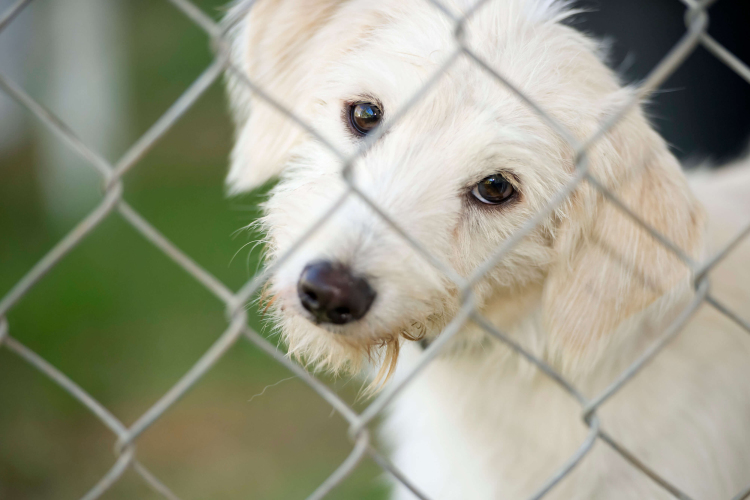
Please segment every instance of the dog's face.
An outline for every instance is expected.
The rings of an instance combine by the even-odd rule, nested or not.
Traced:
[[[238,26],[234,57],[249,76],[285,104],[347,158],[357,156],[351,167],[351,181],[368,199],[439,260],[466,277],[541,208],[573,177],[574,153],[536,112],[466,56],[462,56],[402,114],[402,109],[456,50],[452,21],[424,0],[379,2],[319,0],[315,2],[260,0]],[[372,346],[387,345],[393,355],[402,338],[415,339],[440,330],[456,313],[460,300],[455,286],[365,202],[351,193],[333,215],[298,248],[297,242],[347,190],[341,158],[325,145],[241,90],[242,82],[231,84],[239,130],[229,181],[236,191],[246,190],[279,173],[281,178],[266,204],[265,224],[271,262],[297,248],[273,276],[270,290],[283,332],[292,350],[336,369],[348,361],[356,363]],[[480,306],[499,293],[512,297],[528,289],[539,290],[538,307],[551,335],[578,350],[666,292],[685,272],[651,241],[629,249],[633,237],[645,238],[634,225],[606,206],[590,187],[583,187],[515,246],[475,289]],[[579,138],[587,138],[629,95],[597,57],[595,43],[556,21],[563,15],[558,5],[534,0],[498,0],[479,11],[466,26],[466,42],[483,60]],[[665,230],[690,252],[697,242],[699,219],[671,156],[637,110],[590,151],[591,170],[606,184],[621,191],[652,223],[664,226],[664,217],[693,222]],[[644,266],[644,256],[660,261],[658,277],[650,264]],[[374,144],[364,147],[368,136],[386,131]],[[602,280],[615,288],[611,293],[600,290]],[[583,316],[575,311],[584,304],[591,308]],[[658,203],[661,216],[649,212]]]

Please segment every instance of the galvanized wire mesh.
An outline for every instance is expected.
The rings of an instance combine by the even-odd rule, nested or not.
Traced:
[[[230,62],[227,31],[188,0],[169,0],[175,7],[209,35],[216,58],[169,109],[127,151],[118,162],[113,165],[79,139],[68,126],[32,98],[16,84],[0,74],[0,88],[17,101],[99,172],[104,182],[104,195],[98,206],[83,219],[0,300],[0,347],[10,350],[38,369],[92,412],[117,438],[117,459],[107,473],[81,499],[97,499],[118,480],[126,469],[133,468],[154,491],[171,500],[179,497],[138,461],[135,445],[139,436],[180,398],[240,339],[248,340],[297,375],[348,421],[354,446],[348,458],[307,498],[322,499],[351,472],[365,455],[369,455],[381,468],[423,500],[427,498],[372,445],[368,425],[437,355],[466,322],[472,321],[536,366],[580,404],[583,422],[590,428],[587,436],[572,456],[529,499],[541,499],[588,454],[597,440],[601,440],[675,498],[685,499],[690,497],[644,464],[601,429],[596,411],[659,353],[677,334],[704,301],[750,333],[750,324],[708,293],[708,273],[750,232],[750,223],[720,251],[702,263],[693,261],[663,235],[645,223],[587,172],[587,151],[632,108],[653,91],[678,68],[699,44],[750,83],[750,68],[707,34],[708,8],[715,1],[681,0],[687,6],[686,33],[644,80],[627,104],[600,124],[596,133],[582,142],[575,139],[574,135],[483,61],[462,39],[464,23],[488,0],[480,0],[464,15],[459,18],[437,0],[427,0],[455,23],[455,51],[392,118],[388,127],[380,127],[368,136],[355,156],[341,154],[300,117],[272,98]],[[286,254],[235,292],[227,287],[169,241],[123,199],[122,177],[151,149],[224,71],[229,71],[258,96],[330,148],[343,163],[342,176],[349,188]],[[416,241],[351,182],[349,174],[354,160],[383,136],[461,56],[467,58],[516,95],[548,123],[576,153],[576,173],[568,184],[467,278],[458,275]],[[552,367],[520,346],[479,314],[472,299],[472,287],[520,241],[585,181],[590,184],[691,268],[696,295],[655,343],[604,390],[589,400]],[[459,287],[464,298],[461,310],[431,345],[409,374],[383,391],[359,415],[327,387],[248,326],[245,305],[279,266],[332,215],[349,196],[363,200],[394,230]],[[130,427],[126,427],[108,410],[64,374],[13,337],[5,315],[71,250],[115,211],[119,215],[226,306],[228,328],[181,379]],[[32,0],[19,0],[0,17],[0,31],[7,27]],[[733,500],[750,498],[750,485],[733,496]]]

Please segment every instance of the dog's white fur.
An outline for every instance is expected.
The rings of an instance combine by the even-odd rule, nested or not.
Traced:
[[[574,173],[573,151],[530,108],[464,56],[354,166],[354,182],[410,235],[465,277],[556,194]],[[590,397],[600,392],[660,335],[693,295],[689,268],[585,183],[573,196],[517,245],[473,290],[480,310],[492,323],[559,371]],[[481,499],[522,498],[537,489],[582,443],[587,431],[579,405],[544,374],[473,324],[466,325],[449,347],[406,390],[393,406],[383,430],[396,465],[432,499]],[[251,80],[294,111],[340,151],[352,155],[362,143],[348,131],[341,114],[348,103],[375,99],[382,103],[385,124],[455,50],[452,21],[425,0],[257,0],[250,10],[240,3],[231,10],[234,61]],[[274,275],[270,290],[281,331],[292,353],[330,370],[359,369],[370,355],[386,363],[397,360],[396,381],[412,367],[422,351],[411,338],[435,338],[461,306],[455,287],[362,202],[352,196]],[[750,339],[728,320],[705,305],[677,340],[599,410],[603,429],[641,461],[695,499],[729,498],[750,480]],[[472,17],[465,28],[466,43],[488,63],[581,140],[588,137],[632,95],[602,62],[598,43],[560,22],[570,13],[565,2],[550,0],[491,0]],[[706,258],[705,241],[719,248],[750,214],[750,170],[737,167],[716,176],[696,177],[694,189],[708,209],[711,231],[705,234],[706,217],[669,150],[639,109],[633,110],[588,150],[590,172],[646,221],[695,259]],[[280,174],[281,178],[264,207],[270,261],[284,254],[345,189],[340,162],[324,145],[249,91],[236,75],[229,74],[229,91],[238,129],[228,184],[234,193],[249,190]],[[377,292],[377,299],[363,320],[342,326],[313,325],[297,299],[296,284],[305,264],[323,258],[341,261],[368,278]],[[554,499],[659,499],[672,497],[603,443],[598,441],[590,455],[545,498]],[[750,250],[745,243],[712,274],[713,294],[739,312],[750,302]],[[499,171],[512,181],[520,194],[517,202],[499,207],[480,207],[467,193],[475,182]],[[469,1],[444,1],[456,14],[468,8]],[[402,487],[396,487],[394,499],[414,498]]]

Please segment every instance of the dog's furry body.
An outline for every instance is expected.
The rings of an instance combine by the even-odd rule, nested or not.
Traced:
[[[354,183],[419,242],[465,277],[572,178],[573,151],[525,104],[465,58],[459,60],[393,128],[354,164]],[[585,183],[474,288],[478,308],[492,323],[558,370],[589,398],[602,390],[660,335],[693,295],[688,267]],[[396,401],[383,428],[397,466],[433,500],[521,498],[531,493],[573,453],[586,437],[580,405],[537,369],[471,323]],[[384,125],[454,50],[451,21],[424,0],[259,0],[249,13],[240,5],[233,10],[234,63],[347,155],[356,152],[361,142],[347,131],[341,111],[356,100],[376,100],[384,109]],[[328,369],[356,369],[376,350],[396,364],[395,381],[413,365],[421,349],[407,339],[436,337],[461,304],[455,288],[361,201],[351,199],[276,272],[271,284],[278,321],[292,353]],[[750,340],[725,318],[704,306],[676,341],[598,410],[604,431],[655,472],[697,500],[730,498],[750,479]],[[466,43],[577,137],[585,140],[632,95],[599,60],[597,43],[558,22],[568,15],[564,3],[547,0],[492,0],[466,25]],[[705,241],[719,248],[750,213],[748,168],[736,168],[719,176],[696,178],[695,188],[714,223],[706,236],[704,210],[691,192],[674,158],[637,108],[588,149],[589,171],[646,221],[696,260],[706,258]],[[230,74],[230,93],[239,131],[228,181],[234,192],[251,189],[278,174],[283,177],[265,206],[270,260],[282,255],[346,188],[340,177],[341,164],[325,146],[251,94]],[[379,294],[366,317],[346,325],[315,325],[299,303],[295,286],[305,264],[320,258],[341,261],[369,279]],[[662,499],[670,495],[600,441],[588,457],[545,498],[560,499]],[[744,244],[712,276],[715,295],[741,312],[750,302],[750,249]],[[503,207],[481,206],[467,194],[473,183],[500,171],[520,194]],[[455,13],[467,6],[457,0],[444,3]],[[397,486],[395,499],[413,498],[405,489]]]

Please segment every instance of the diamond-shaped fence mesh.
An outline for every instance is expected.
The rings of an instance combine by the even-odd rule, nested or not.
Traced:
[[[667,238],[638,218],[631,210],[587,172],[587,150],[626,114],[674,72],[700,44],[750,84],[750,68],[707,34],[709,0],[682,0],[687,9],[685,34],[650,73],[627,104],[604,121],[594,135],[581,141],[486,63],[462,40],[462,27],[469,17],[481,15],[480,6],[493,0],[480,0],[463,16],[458,18],[436,0],[429,2],[455,23],[456,50],[393,117],[388,126],[398,121],[459,58],[467,58],[516,95],[550,125],[576,153],[576,171],[571,181],[540,211],[467,278],[461,277],[422,246],[352,183],[348,174],[353,161],[383,136],[389,127],[380,127],[366,138],[356,155],[349,157],[339,152],[299,116],[266,93],[230,62],[226,30],[188,0],[169,0],[175,7],[209,35],[216,58],[171,107],[131,146],[115,165],[86,145],[66,124],[29,96],[21,87],[0,74],[0,89],[24,107],[102,175],[105,193],[99,204],[41,259],[0,301],[0,348],[8,349],[35,367],[92,412],[117,438],[117,458],[107,473],[81,499],[92,500],[101,496],[131,467],[154,491],[169,499],[179,498],[138,460],[135,446],[140,435],[158,419],[220,360],[235,342],[251,342],[306,383],[348,422],[354,447],[347,459],[307,498],[322,499],[355,469],[364,456],[369,455],[381,468],[423,500],[428,498],[383,456],[372,443],[368,427],[382,411],[442,350],[467,322],[472,321],[525,358],[554,381],[581,406],[582,419],[590,431],[576,452],[528,498],[540,499],[573,470],[599,439],[675,498],[691,498],[639,460],[601,428],[596,411],[649,363],[678,333],[704,301],[750,333],[750,324],[709,293],[708,282],[711,270],[750,232],[750,224],[713,256],[703,262],[694,262]],[[235,292],[192,260],[123,199],[122,179],[225,70],[233,73],[260,98],[328,146],[343,161],[342,177],[348,184],[347,190],[289,251]],[[691,268],[696,295],[655,343],[605,389],[593,398],[587,398],[557,371],[504,334],[478,313],[472,298],[471,287],[573,192],[581,183],[589,183]],[[411,372],[382,391],[361,413],[357,413],[335,393],[247,325],[246,302],[260,289],[276,267],[280,265],[351,197],[357,197],[370,206],[386,223],[459,287],[464,298],[460,311],[439,336],[427,347]],[[226,306],[228,326],[221,336],[177,383],[129,427],[58,369],[14,338],[5,316],[40,280],[115,211],[118,215]],[[32,0],[20,0],[0,16],[0,30],[5,29]],[[750,485],[731,499],[738,500],[750,497]]]

